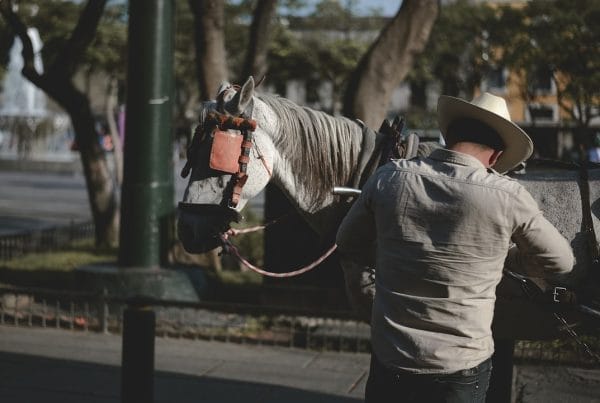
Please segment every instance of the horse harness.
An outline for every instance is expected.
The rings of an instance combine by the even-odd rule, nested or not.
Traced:
[[[223,199],[219,206],[180,202],[178,207],[182,210],[198,212],[202,210],[213,209],[221,210],[235,217],[234,221],[239,221],[241,218],[235,209],[238,205],[243,188],[248,178],[247,170],[250,159],[250,154],[253,144],[253,133],[258,125],[255,120],[242,116],[236,117],[213,111],[208,113],[203,121],[196,128],[192,142],[187,151],[187,161],[181,173],[181,177],[187,177],[191,170],[193,158],[202,140],[209,134],[212,139],[209,162],[209,166],[212,170],[232,174],[231,178],[223,195]],[[263,157],[258,155],[269,173],[271,173]]]

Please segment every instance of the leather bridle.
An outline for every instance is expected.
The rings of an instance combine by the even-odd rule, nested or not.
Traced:
[[[257,125],[256,121],[246,117],[243,113],[240,117],[235,117],[211,110],[197,127],[191,144],[187,151],[187,161],[181,173],[181,177],[187,177],[191,171],[192,163],[201,141],[209,134],[213,139],[213,143],[211,147],[211,159],[209,163],[211,169],[218,170],[224,169],[223,172],[233,174],[223,193],[223,198],[219,205],[179,202],[179,210],[197,213],[213,213],[220,212],[237,222],[241,220],[241,215],[235,210],[238,205],[243,188],[248,178],[247,170],[250,157],[250,153],[253,143],[253,133],[256,129]],[[220,168],[223,164],[219,162],[212,163],[212,159],[218,160],[222,154],[235,156],[238,152],[237,169],[234,173],[226,168]],[[215,139],[218,135],[231,137],[242,136],[241,141],[226,141],[217,145]],[[220,150],[214,150],[217,146]]]

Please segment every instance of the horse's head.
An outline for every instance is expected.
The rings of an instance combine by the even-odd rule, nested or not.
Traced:
[[[242,87],[224,84],[220,88],[216,100],[205,103],[200,113],[200,121],[188,150],[187,163],[182,172],[182,177],[191,174],[184,196],[179,208],[178,235],[186,250],[191,253],[202,253],[221,245],[220,235],[226,231],[232,221],[239,221],[241,217],[240,212],[247,202],[264,188],[270,179],[273,160],[273,145],[261,126],[261,122],[253,121],[254,103],[254,82],[251,76]]]

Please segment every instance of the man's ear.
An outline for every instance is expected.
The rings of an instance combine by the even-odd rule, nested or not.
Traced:
[[[489,166],[492,167],[494,166],[503,152],[502,150],[494,150],[490,156],[489,161]]]

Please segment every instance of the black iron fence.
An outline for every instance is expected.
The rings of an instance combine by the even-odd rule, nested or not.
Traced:
[[[24,233],[6,235],[0,237],[0,261],[6,261],[29,253],[42,252],[63,248],[75,241],[93,238],[94,234],[94,224],[90,222],[74,223],[68,226],[55,227],[36,230]]]
[[[143,305],[152,308],[156,314],[156,336],[164,337],[279,346],[317,350],[355,352],[362,353],[370,351],[369,326],[347,311],[317,312],[281,307],[205,302],[196,303],[150,299],[136,300],[115,297],[104,294],[94,294],[52,290],[0,287],[0,326],[40,327],[89,332],[121,333],[123,329],[123,312],[128,305]],[[572,340],[564,338],[559,340],[543,341],[517,341],[515,348],[515,360],[522,363],[584,366],[588,368],[599,365]],[[600,337],[587,335],[586,340],[593,347],[600,348]]]
[[[82,331],[121,333],[123,329],[123,312],[127,306],[133,304],[151,307],[156,312],[156,335],[160,337],[182,338],[240,343],[259,344],[332,351],[369,352],[369,326],[356,318],[352,312],[339,311],[331,312],[313,312],[292,308],[207,302],[196,303],[148,299],[137,300],[114,297],[109,295],[26,288],[0,287],[0,325],[24,327],[41,327]]]

